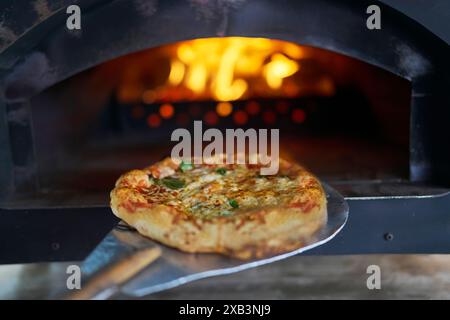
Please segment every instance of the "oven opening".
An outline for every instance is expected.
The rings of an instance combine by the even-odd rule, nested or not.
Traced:
[[[346,195],[370,193],[370,186],[380,183],[397,183],[409,180],[409,125],[411,88],[408,81],[379,68],[334,52],[283,41],[258,38],[229,37],[190,40],[150,49],[118,58],[83,72],[50,88],[33,98],[31,104],[39,185],[39,193],[45,193],[46,205],[107,205],[110,191],[118,177],[127,170],[144,167],[170,154],[171,148],[175,143],[170,141],[172,131],[179,127],[192,128],[194,120],[203,120],[203,128],[280,128],[280,153],[282,157],[298,161],[324,181],[338,188]]]

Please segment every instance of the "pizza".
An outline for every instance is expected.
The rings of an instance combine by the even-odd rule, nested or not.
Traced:
[[[326,196],[320,182],[300,165],[280,159],[278,174],[267,176],[260,174],[261,164],[194,164],[182,161],[178,163],[167,158],[143,170],[133,170],[120,177],[111,193],[111,207],[114,214],[136,229],[141,234],[164,244],[187,252],[218,253],[242,259],[259,258],[294,250],[310,243],[318,230],[325,224],[327,219]]]

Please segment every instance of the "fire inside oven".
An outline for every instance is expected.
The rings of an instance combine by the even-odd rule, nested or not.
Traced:
[[[260,38],[227,37],[190,40],[150,49],[118,58],[81,73],[54,86],[32,99],[31,107],[35,134],[35,149],[39,172],[39,190],[50,195],[78,194],[85,204],[105,204],[116,179],[125,171],[146,166],[168,155],[175,142],[170,141],[172,131],[177,128],[192,128],[194,120],[202,120],[204,128],[280,128],[280,153],[282,157],[300,162],[323,180],[336,186],[359,182],[369,183],[409,180],[409,111],[411,87],[408,81],[376,67],[334,52],[283,41]],[[61,196],[65,203],[81,199]]]

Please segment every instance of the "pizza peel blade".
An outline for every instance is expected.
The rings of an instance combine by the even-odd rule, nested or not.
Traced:
[[[223,275],[241,271],[287,258],[312,249],[329,241],[343,228],[347,220],[349,208],[344,198],[335,190],[328,185],[323,185],[327,195],[328,221],[312,241],[305,246],[293,251],[263,259],[245,260],[234,259],[218,254],[198,254],[186,253],[160,244],[142,236],[135,231],[114,229],[105,238],[83,263],[81,268],[84,276],[89,279],[98,274],[106,274],[105,270],[124,261],[129,261],[128,266],[136,264],[131,260],[136,254],[145,250],[151,250],[153,256],[148,259],[149,263],[136,271],[125,281],[110,281],[109,286],[103,288],[94,296],[89,298],[104,299],[118,293],[132,297],[142,297],[157,292],[176,287],[189,282],[209,277]]]

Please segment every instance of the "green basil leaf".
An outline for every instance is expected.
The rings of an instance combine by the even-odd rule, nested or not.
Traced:
[[[188,171],[193,169],[193,165],[191,163],[182,161],[179,168],[180,168],[181,171],[184,172]]]
[[[150,181],[156,185],[161,185],[161,183],[160,179],[154,178],[150,173],[148,176]]]
[[[219,168],[215,170],[217,171],[216,172],[221,175],[223,176],[226,175],[226,171],[228,171],[224,168]]]
[[[228,201],[228,202],[232,208],[237,209],[235,208],[239,208],[239,204],[238,203],[235,199],[232,199]]]
[[[175,178],[167,177],[162,179],[161,180],[162,184],[166,187],[174,190],[183,188],[185,186],[185,182],[183,180]]]

